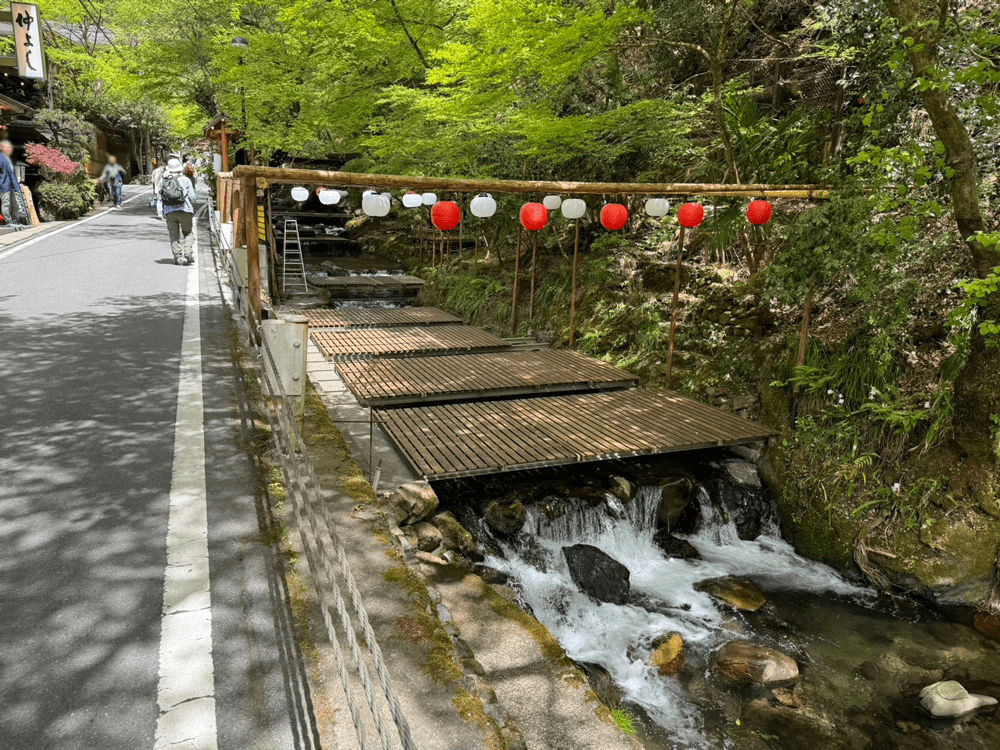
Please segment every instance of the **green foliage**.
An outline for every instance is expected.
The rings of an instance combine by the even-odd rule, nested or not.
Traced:
[[[638,733],[635,724],[635,718],[627,711],[619,707],[610,708],[611,717],[617,727],[626,735],[630,737],[635,737]]]
[[[36,113],[34,120],[42,130],[47,130],[52,134],[51,146],[57,148],[75,162],[84,162],[88,160],[90,153],[90,148],[93,131],[93,126],[77,113],[58,109],[42,110]]]
[[[72,220],[78,218],[92,207],[97,194],[89,181],[72,182],[43,182],[38,185],[37,191],[41,201],[41,208],[52,214],[55,219],[62,220]]]

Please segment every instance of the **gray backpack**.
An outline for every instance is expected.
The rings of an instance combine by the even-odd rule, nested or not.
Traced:
[[[165,206],[177,206],[184,205],[185,201],[185,192],[178,175],[168,175],[162,182],[160,188],[160,196]]]

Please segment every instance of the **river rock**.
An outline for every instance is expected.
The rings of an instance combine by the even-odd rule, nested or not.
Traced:
[[[661,483],[662,495],[657,517],[657,527],[665,529],[669,532],[678,531],[694,531],[694,525],[697,521],[697,513],[686,512],[692,504],[695,489],[694,483],[688,476],[674,476]]]
[[[922,689],[919,695],[921,707],[934,718],[958,718],[984,707],[996,705],[998,701],[994,698],[983,695],[971,694],[959,683],[955,681],[944,681],[931,684]]]
[[[446,546],[450,549],[463,553],[467,553],[475,549],[475,545],[472,535],[461,524],[449,510],[436,515],[431,519],[431,523],[438,529]]]
[[[416,533],[418,542],[417,547],[420,551],[427,552],[432,552],[440,547],[443,541],[442,532],[435,526],[425,521],[421,521],[413,525],[413,529]]]
[[[617,475],[611,477],[612,493],[623,502],[628,502],[634,498],[636,490],[633,484],[627,479]]]
[[[561,548],[566,560],[571,577],[581,591],[599,601],[621,605],[627,602],[630,591],[630,574],[628,568],[594,546],[583,544],[579,544]]]
[[[1000,641],[1000,615],[977,612],[974,619],[974,628],[993,640]]]
[[[524,524],[526,517],[526,511],[524,506],[517,498],[512,499],[494,500],[488,503],[483,510],[483,519],[492,530],[503,535],[512,535],[518,532]]]
[[[755,465],[747,461],[739,460],[724,461],[723,465],[726,471],[733,480],[739,484],[750,487],[757,488],[761,488],[761,483],[758,471]]]
[[[653,650],[647,663],[648,666],[658,669],[660,675],[665,676],[673,675],[680,670],[684,663],[683,642],[680,633],[672,632],[657,638],[653,643]]]
[[[748,579],[731,576],[709,579],[699,582],[694,585],[695,590],[707,593],[714,598],[724,602],[739,610],[746,611],[756,611],[767,602],[765,595],[754,582]]]
[[[389,508],[393,518],[397,525],[412,524],[430,517],[438,507],[439,501],[437,496],[432,487],[425,481],[417,481],[401,485],[389,498]]]
[[[667,557],[671,558],[686,559],[700,559],[700,555],[697,550],[691,543],[686,540],[675,537],[665,529],[661,529],[653,536],[653,541]]]
[[[715,659],[718,670],[726,677],[737,682],[766,685],[790,681],[798,676],[798,668],[796,662],[790,657],[778,651],[743,641],[730,641],[718,652]]]
[[[582,662],[578,665],[585,675],[591,688],[594,692],[606,706],[615,707],[621,703],[621,693],[609,672],[598,664]]]

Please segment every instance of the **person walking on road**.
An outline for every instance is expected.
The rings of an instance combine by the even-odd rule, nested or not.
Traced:
[[[21,208],[21,188],[11,158],[13,151],[13,146],[9,140],[2,140],[0,144],[0,211],[6,223],[18,230],[26,226]]]
[[[151,179],[153,190],[153,202],[157,219],[164,220],[163,205],[159,193],[163,178],[166,176],[166,166],[162,163],[152,171]]]
[[[172,254],[176,265],[193,265],[193,245],[194,241],[193,226],[195,190],[191,180],[183,175],[184,167],[179,158],[171,158],[166,167],[166,174],[161,182],[158,195],[169,233]]]
[[[123,178],[127,171],[118,164],[115,156],[110,156],[106,165],[100,177],[100,181],[107,184],[109,188],[113,203],[116,208],[121,208],[122,204],[122,188]]]

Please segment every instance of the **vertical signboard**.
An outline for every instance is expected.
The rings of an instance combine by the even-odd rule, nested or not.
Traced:
[[[46,75],[39,19],[38,7],[34,4],[11,2],[11,11],[14,33],[18,74],[21,78],[38,79],[45,79]]]

